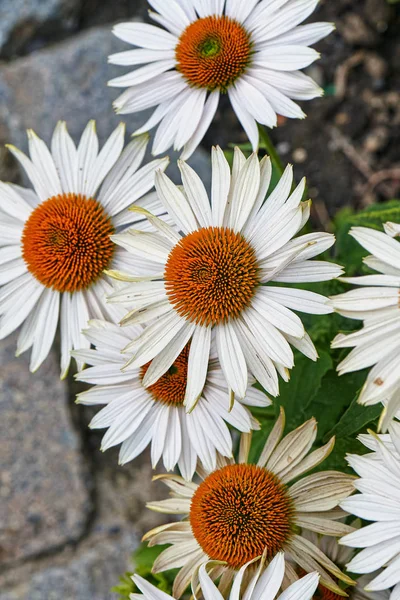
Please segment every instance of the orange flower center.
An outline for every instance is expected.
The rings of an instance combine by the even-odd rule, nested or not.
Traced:
[[[250,303],[259,282],[256,257],[253,249],[240,233],[236,233],[230,229],[221,227],[211,227],[200,229],[184,237],[170,252],[165,270],[165,283],[169,300],[180,315],[200,325],[216,324],[238,316]]]
[[[218,89],[225,91],[245,70],[249,64],[251,53],[251,43],[249,35],[240,23],[226,16],[209,16],[197,20],[189,25],[180,37],[176,50],[177,68],[191,85],[207,89],[211,91]]]
[[[267,549],[268,560],[284,547],[291,535],[292,528],[293,506],[286,488],[275,475],[263,468],[249,464],[236,464],[224,467],[208,476],[198,488],[192,499],[190,521],[194,536],[205,553],[213,560],[226,561],[231,568],[239,568],[249,561],[259,556]]]
[[[320,584],[317,589],[317,591],[313,598],[316,600],[343,600],[343,596],[341,596],[324,587]]]
[[[183,404],[185,396],[187,381],[187,372],[190,344],[187,344],[173,364],[165,374],[158,379],[156,383],[146,388],[151,394],[154,400],[158,401],[165,404],[178,406]],[[140,376],[142,380],[151,363],[148,363],[141,368]]]
[[[29,270],[40,283],[59,292],[74,292],[89,288],[108,266],[113,255],[114,245],[109,236],[114,233],[114,227],[102,207],[95,199],[71,193],[52,197],[36,207],[25,224],[22,237],[23,257]]]

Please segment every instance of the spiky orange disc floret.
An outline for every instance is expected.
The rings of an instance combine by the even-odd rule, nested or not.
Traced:
[[[218,227],[201,228],[185,237],[171,250],[165,269],[165,284],[169,300],[180,315],[200,325],[217,324],[236,317],[249,305],[259,283],[257,262],[254,250],[241,234],[228,228]]]
[[[263,468],[249,464],[236,464],[224,467],[210,474],[198,488],[193,497],[190,512],[190,522],[194,536],[206,554],[213,560],[226,561],[231,568],[239,568],[249,561],[261,555],[267,548],[267,559],[271,558],[284,547],[290,538],[292,530],[293,504],[286,488],[275,475]]]
[[[245,70],[249,64],[251,53],[251,43],[249,35],[241,24],[227,16],[209,16],[197,20],[190,24],[180,37],[176,50],[177,68],[191,85],[207,89],[211,91],[218,89],[225,91]]]
[[[32,212],[25,224],[22,237],[22,254],[29,270],[41,284],[60,292],[74,292],[86,289],[101,275],[102,271],[108,267],[113,254],[114,246],[109,236],[115,232],[111,220],[96,199],[70,193],[52,197],[38,205]]]
[[[183,405],[186,390],[187,380],[187,371],[190,345],[188,343],[173,364],[165,374],[158,379],[156,383],[146,388],[155,400],[168,405]],[[151,363],[148,363],[141,368],[140,376],[142,380]]]
[[[312,597],[316,600],[343,600],[343,596],[341,596],[329,590],[320,584],[317,589],[316,594]]]

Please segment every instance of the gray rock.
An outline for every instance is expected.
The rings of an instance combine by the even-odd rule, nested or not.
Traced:
[[[63,42],[48,49],[35,52],[28,57],[19,59],[0,68],[0,136],[23,150],[27,150],[26,128],[32,128],[48,143],[58,119],[65,120],[72,137],[77,141],[89,119],[95,118],[100,141],[104,141],[121,120],[126,121],[128,134],[133,132],[148,119],[148,111],[120,117],[113,113],[112,102],[122,90],[107,87],[107,81],[123,72],[121,67],[107,64],[107,55],[129,48],[113,36],[110,26],[96,28],[83,32],[69,41]],[[194,168],[198,170],[207,186],[210,178],[209,157],[200,148],[193,156],[190,162]],[[170,171],[175,180],[178,176],[176,165],[173,165]],[[170,152],[171,163],[175,163],[177,155]]]
[[[65,565],[47,568],[37,571],[29,582],[11,590],[0,594],[0,600],[117,600],[117,595],[111,592],[111,588],[118,584],[120,575],[133,568],[129,558],[139,543],[133,529],[128,527],[119,533],[109,534],[108,539],[101,539],[93,538],[90,545],[81,548],[75,558]]]
[[[8,57],[23,50],[36,37],[42,33],[53,31],[61,32],[70,30],[77,24],[80,6],[80,0],[1,0],[0,5],[0,55]]]
[[[83,469],[78,439],[73,429],[67,408],[67,392],[65,384],[60,381],[58,361],[52,353],[36,375],[32,375],[28,369],[28,357],[14,358],[16,342],[15,335],[0,343],[0,437],[2,444],[0,459],[0,562],[5,565],[46,552],[51,552],[63,545],[79,540],[85,532],[91,507],[87,488],[88,476]]]

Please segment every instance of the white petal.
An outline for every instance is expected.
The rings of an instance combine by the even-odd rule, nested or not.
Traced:
[[[400,243],[386,234],[382,232],[363,227],[353,227],[350,231],[350,235],[356,239],[361,245],[379,259],[396,268],[399,268],[400,260]]]
[[[108,57],[108,62],[111,64],[123,66],[132,66],[146,63],[155,62],[161,60],[170,59],[174,58],[175,54],[173,50],[164,50],[136,49],[132,50],[120,52],[113,54]]]
[[[299,317],[290,310],[281,305],[277,302],[269,298],[267,294],[264,294],[264,288],[261,287],[252,302],[253,307],[257,310],[263,318],[268,320],[269,322],[280,330],[292,336],[299,338],[303,337],[305,332],[304,327]]]
[[[203,564],[199,570],[199,580],[202,592],[205,600],[224,600],[222,595],[214,584],[210,577],[207,573],[206,569],[207,565]]]
[[[293,71],[307,67],[320,57],[319,53],[309,47],[294,44],[286,45],[269,45],[264,48],[255,54],[253,61],[255,65],[262,66],[271,69],[283,71]]]
[[[115,189],[123,181],[135,173],[138,169],[143,160],[149,139],[147,135],[141,135],[133,139],[125,148],[114,166],[105,178],[98,195],[98,199],[104,207],[108,207]],[[110,214],[114,214],[114,211],[110,211]]]
[[[314,593],[318,587],[319,581],[319,575],[316,571],[303,577],[288,588],[279,596],[279,600],[310,600],[314,597]]]
[[[209,227],[211,223],[211,208],[207,192],[203,183],[197,174],[188,164],[183,161],[178,161],[178,166],[180,170],[185,191],[189,202],[198,222],[200,227]]]
[[[52,346],[57,328],[59,315],[60,303],[60,294],[50,289],[45,289],[35,308],[36,316],[36,326],[33,340],[33,344],[30,365],[30,369],[33,373],[37,370],[48,355]]]
[[[188,381],[185,396],[184,405],[189,413],[197,402],[203,390],[207,375],[211,344],[211,326],[207,327],[197,326],[194,332],[189,353],[187,377]]]
[[[197,458],[197,454],[191,442],[187,422],[187,418],[186,413],[182,410],[178,410],[181,422],[182,442],[182,451],[178,463],[179,469],[184,479],[188,481],[192,480],[196,468]]]
[[[239,398],[244,398],[247,386],[247,365],[237,336],[232,326],[228,323],[221,324],[216,327],[216,337],[218,352],[218,356],[226,379],[229,386]]]
[[[241,99],[235,87],[229,87],[228,94],[233,108],[252,145],[252,148],[255,153],[258,149],[259,141],[259,134],[256,122],[254,118],[243,104]]]
[[[170,71],[162,74],[157,78],[129,88],[118,97],[113,104],[118,114],[126,114],[143,110],[167,101],[173,101],[178,94],[186,92],[187,85],[181,74],[175,71]]]
[[[155,79],[160,75],[171,69],[175,66],[175,58],[166,58],[168,59],[152,62],[126,74],[112,79],[108,83],[108,87],[131,87]]]
[[[155,181],[156,188],[161,200],[180,228],[187,234],[197,229],[196,219],[188,202],[182,193],[172,182],[167,176],[160,172],[157,171]]]
[[[65,121],[59,121],[54,131],[52,139],[51,148],[54,161],[56,167],[59,175],[62,187],[64,193],[68,193],[77,192],[78,188],[78,159],[76,146],[68,132]]]
[[[99,144],[96,132],[95,123],[94,121],[90,121],[86,127],[81,137],[78,147],[78,187],[77,192],[86,195],[87,193],[89,179],[92,175],[92,170],[96,160],[98,153]]]
[[[226,0],[225,7],[225,14],[231,18],[241,23],[245,21],[250,14],[251,14],[259,0],[250,0],[244,3],[242,0]]]
[[[215,226],[222,226],[231,182],[230,167],[223,152],[220,147],[213,147],[212,150],[212,224]]]
[[[147,24],[135,22],[118,23],[113,29],[113,33],[121,40],[144,48],[159,50],[168,50],[175,49],[178,40],[175,36],[158,27]]]
[[[182,7],[175,0],[171,0],[167,10],[163,0],[149,0],[149,2],[160,14],[149,11],[151,18],[161,24],[172,33],[179,37],[182,32],[190,23],[189,19]]]
[[[237,321],[234,325],[238,336],[240,340],[245,357],[251,371],[255,378],[259,381],[266,391],[270,393],[274,396],[278,395],[279,389],[276,369],[269,355],[268,350],[260,339],[259,335],[254,333],[251,327],[247,327],[244,323]]]
[[[333,311],[332,307],[328,305],[328,299],[321,295],[310,291],[293,288],[267,286],[261,288],[263,295],[293,310],[313,314],[328,314]]]
[[[235,90],[234,94],[237,100],[248,112],[256,121],[271,128],[275,127],[277,124],[277,116],[270,103],[257,87],[253,86],[249,80],[244,78],[239,78],[232,89]]]
[[[235,231],[240,231],[244,226],[257,198],[260,184],[260,167],[257,154],[252,154],[243,167],[240,172],[234,186],[230,206],[229,225]]]
[[[293,283],[325,281],[337,278],[341,275],[343,271],[342,267],[333,263],[322,261],[308,261],[303,263],[292,264],[288,266],[276,277],[274,277],[273,281],[280,282]]]
[[[86,186],[86,194],[91,197],[95,195],[101,183],[117,161],[122,151],[124,143],[125,125],[121,123],[113,132],[108,139],[92,164],[91,170],[88,174]]]
[[[28,130],[29,149],[32,162],[35,166],[46,187],[48,193],[48,197],[54,196],[62,193],[61,183],[56,169],[53,158],[47,146],[32,130]]]
[[[156,383],[161,376],[165,374],[181,353],[193,334],[196,330],[194,324],[191,325],[181,330],[169,343],[167,347],[154,358],[145,375],[142,382],[145,387],[148,387]]]
[[[196,129],[186,144],[181,155],[181,160],[188,160],[202,140],[214,117],[218,107],[220,93],[218,90],[212,92],[205,103],[203,113],[199,121],[199,123]]]

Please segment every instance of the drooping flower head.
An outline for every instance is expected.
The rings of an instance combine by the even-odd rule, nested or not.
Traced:
[[[350,465],[360,477],[353,483],[360,493],[342,501],[341,505],[344,510],[371,523],[343,537],[340,543],[353,548],[364,548],[347,565],[347,569],[352,573],[375,574],[365,587],[365,591],[374,594],[391,589],[390,600],[398,600],[400,592],[400,545],[399,541],[400,531],[400,423],[394,422],[389,426],[389,434],[378,435],[370,434],[360,435],[359,439],[371,452],[365,455],[348,455],[348,461]]]
[[[144,218],[128,211],[127,207],[135,202],[144,207],[162,211],[154,193],[144,196],[153,188],[155,171],[167,167],[168,159],[156,160],[140,169],[148,141],[147,135],[137,137],[123,150],[125,128],[122,124],[114,131],[100,151],[94,122],[90,121],[86,128],[77,148],[69,135],[65,123],[59,122],[53,134],[50,151],[42,140],[32,131],[28,131],[30,158],[13,146],[9,146],[10,152],[18,159],[32,183],[33,190],[0,181],[0,285],[0,340],[23,324],[18,340],[17,355],[32,347],[30,370],[37,370],[50,351],[59,321],[61,328],[61,372],[65,377],[70,363],[71,348],[88,347],[88,343],[81,333],[89,318],[121,318],[119,307],[106,305],[105,298],[113,289],[102,271],[109,269],[131,269],[137,272],[142,268],[151,269],[151,265],[141,265],[131,256],[115,246],[110,237],[119,228]],[[148,227],[142,223],[138,227]]]
[[[88,405],[105,404],[104,408],[93,418],[90,428],[109,428],[103,439],[102,450],[122,443],[119,459],[122,465],[133,459],[151,443],[151,458],[154,469],[162,455],[165,468],[171,471],[177,463],[184,479],[190,480],[194,474],[198,457],[207,470],[216,469],[217,452],[228,457],[232,456],[232,438],[227,423],[244,433],[260,427],[244,405],[263,407],[270,405],[270,401],[266,395],[253,387],[249,387],[242,402],[236,401],[230,407],[228,390],[221,370],[216,360],[212,356],[207,368],[205,384],[197,405],[191,413],[187,414],[183,406],[187,384],[189,345],[185,346],[166,373],[148,388],[144,387],[146,375],[151,375],[149,365],[126,372],[122,370],[127,358],[119,351],[141,332],[141,327],[134,324],[122,328],[115,324],[103,321],[91,321],[90,326],[84,333],[95,348],[78,351],[73,354],[83,362],[91,366],[77,375],[78,380],[95,385],[91,389],[78,394],[77,402]]]
[[[149,0],[150,5],[156,10],[149,15],[164,28],[147,24],[130,22],[116,25],[113,32],[117,37],[138,48],[109,56],[112,64],[140,67],[110,81],[109,86],[128,88],[115,102],[115,109],[121,114],[131,113],[158,106],[149,120],[137,133],[146,131],[158,125],[153,148],[154,155],[162,153],[172,146],[179,150],[185,147],[182,158],[188,158],[203,138],[216,112],[221,94],[227,93],[233,108],[256,151],[258,144],[257,122],[274,128],[278,114],[291,118],[304,118],[304,113],[293,100],[309,100],[324,93],[313,80],[299,71],[319,59],[319,53],[308,47],[329,34],[334,29],[330,23],[316,23],[300,25],[314,10],[319,0],[167,0]]]
[[[268,157],[260,161],[254,153],[247,161],[240,150],[236,149],[232,173],[222,150],[214,149],[212,155],[212,195],[210,204],[204,185],[194,170],[184,162],[179,162],[183,183],[183,192],[160,171],[156,176],[156,188],[160,199],[182,233],[149,216],[158,232],[144,234],[133,230],[113,236],[113,240],[136,256],[152,261],[157,275],[147,281],[133,283],[115,292],[110,298],[110,302],[127,304],[138,322],[150,325],[125,349],[133,355],[126,366],[136,369],[155,359],[156,363],[145,383],[150,385],[166,372],[186,344],[190,341],[187,391],[184,403],[189,410],[194,406],[203,387],[210,353],[212,333],[215,334],[218,358],[229,387],[238,398],[244,398],[248,381],[248,371],[275,397],[278,393],[278,371],[286,381],[294,360],[290,344],[315,361],[317,353],[299,318],[293,311],[321,314],[332,312],[323,296],[291,287],[273,287],[272,282],[298,283],[328,280],[341,275],[341,268],[328,262],[310,260],[334,244],[334,236],[326,233],[312,233],[292,239],[308,221],[310,204],[302,201],[305,187],[304,179],[292,192],[293,175],[291,165],[287,168],[279,183],[265,200],[271,178],[271,164]]]
[[[244,565],[264,553],[268,563],[280,552],[285,551],[287,577],[294,581],[298,578],[292,565],[297,565],[306,572],[318,571],[324,586],[336,593],[344,594],[335,581],[340,580],[353,583],[340,569],[300,533],[300,528],[338,537],[353,529],[339,521],[345,514],[336,506],[354,490],[352,477],[335,471],[320,472],[304,477],[305,473],[324,460],[334,447],[334,438],[325,446],[308,454],[316,438],[316,423],[313,418],[281,439],[284,427],[284,412],[280,416],[271,432],[256,464],[247,462],[251,439],[250,434],[242,434],[238,463],[220,458],[217,470],[210,473],[197,470],[203,480],[200,484],[187,482],[175,475],[161,475],[157,477],[171,488],[171,498],[147,504],[149,508],[164,513],[184,516],[185,520],[158,527],[143,536],[151,544],[173,544],[159,555],[154,565],[154,573],[173,568],[181,568],[174,582],[174,596],[179,597],[184,591],[197,567],[206,560],[222,561],[221,573],[225,586]]]
[[[290,585],[280,594],[280,590],[284,581],[285,562],[283,553],[278,553],[268,566],[264,569],[264,557],[260,560],[250,562],[235,576],[229,600],[239,600],[246,598],[246,600],[254,600],[258,598],[267,598],[271,600],[311,600],[318,583],[318,576],[316,572],[308,574]],[[213,564],[203,563],[196,574],[202,595],[205,600],[223,600],[223,596],[207,571],[208,566],[212,568]],[[132,579],[142,594],[131,594],[131,600],[152,600],[171,600],[173,597],[160,590],[139,575],[134,575]],[[258,568],[250,584],[245,585],[243,581],[251,565]],[[192,589],[194,598],[198,597],[198,585],[193,585]]]
[[[382,402],[386,405],[381,421],[381,428],[385,430],[393,417],[400,411],[400,306],[399,302],[400,286],[400,242],[393,238],[400,235],[400,225],[395,223],[385,223],[384,228],[386,233],[363,227],[353,227],[349,234],[373,255],[365,257],[363,263],[380,274],[367,275],[358,277],[342,278],[346,282],[362,287],[336,296],[330,300],[336,311],[346,317],[363,321],[363,328],[348,335],[339,334],[332,342],[332,348],[354,348],[337,368],[341,374],[372,367],[358,399],[359,403],[367,406]]]

